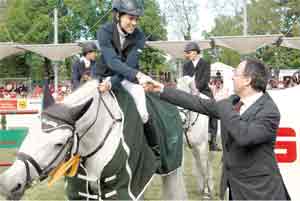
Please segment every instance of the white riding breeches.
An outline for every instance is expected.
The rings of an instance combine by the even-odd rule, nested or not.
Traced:
[[[128,81],[129,80],[123,80],[121,83],[124,88],[130,93],[133,98],[137,108],[139,114],[144,124],[145,123],[147,122],[149,118],[149,114],[147,110],[146,103],[146,97],[145,92],[142,86]]]

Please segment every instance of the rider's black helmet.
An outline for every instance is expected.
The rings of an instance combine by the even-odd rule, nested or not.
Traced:
[[[83,43],[82,46],[82,51],[83,55],[87,55],[85,54],[92,52],[96,52],[98,49],[95,43],[93,42],[89,42],[87,43]]]
[[[124,13],[135,16],[142,16],[144,15],[144,11],[143,0],[113,0],[112,6],[113,10],[120,13]]]
[[[184,51],[185,52],[193,51],[197,51],[197,53],[201,53],[199,52],[201,51],[199,45],[195,42],[190,42],[186,44]]]

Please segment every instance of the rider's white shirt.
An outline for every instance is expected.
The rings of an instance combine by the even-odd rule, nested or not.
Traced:
[[[241,115],[252,105],[264,94],[261,92],[257,93],[256,93],[252,95],[242,99],[240,100],[244,103],[243,104],[240,110],[240,115]]]
[[[87,57],[82,56],[84,57],[80,57],[82,58],[79,60],[84,61],[85,65],[85,68],[89,68],[91,65],[91,61],[87,59],[85,58]]]
[[[198,63],[201,58],[200,57],[196,58],[196,59],[192,61],[194,66],[194,68],[196,68]]]

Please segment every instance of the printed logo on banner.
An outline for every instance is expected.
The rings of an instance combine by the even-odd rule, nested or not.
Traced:
[[[292,163],[296,161],[297,159],[297,150],[296,133],[294,129],[290,128],[279,128],[277,134],[277,139],[275,149],[277,161],[280,163]]]

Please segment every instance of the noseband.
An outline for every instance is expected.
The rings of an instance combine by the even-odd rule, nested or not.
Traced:
[[[187,144],[189,148],[192,148],[192,146],[190,142],[187,134],[188,130],[190,130],[196,123],[198,119],[200,114],[198,112],[196,117],[192,122],[189,114],[190,111],[183,109],[179,109],[180,114],[181,113],[185,116],[185,120],[181,123],[184,125],[188,124],[186,125],[188,126],[184,128],[184,135],[186,139]]]

